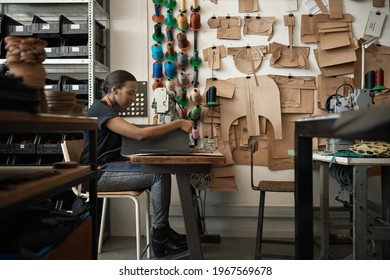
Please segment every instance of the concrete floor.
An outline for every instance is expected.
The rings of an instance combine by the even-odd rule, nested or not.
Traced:
[[[203,255],[206,260],[254,260],[255,238],[246,238],[222,237],[219,243],[202,243]],[[97,258],[104,260],[132,260],[136,259],[135,252],[135,238],[129,237],[110,237],[104,242],[102,252]],[[346,259],[350,258],[352,251],[352,245],[347,242],[335,242],[329,246],[332,253],[329,259]],[[263,252],[281,254],[291,256],[294,254],[294,246],[290,245],[270,244],[263,244]],[[188,252],[187,251],[177,255],[170,255],[163,258],[164,259],[189,259]],[[314,255],[318,257],[319,251],[319,246],[314,246],[315,250]],[[378,257],[370,253],[369,256],[370,259],[378,259]],[[152,253],[151,260],[155,260]],[[145,260],[147,259],[145,254],[143,258]],[[377,251],[378,250],[380,246],[377,246]]]

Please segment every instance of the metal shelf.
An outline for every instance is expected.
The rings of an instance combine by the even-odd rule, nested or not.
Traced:
[[[38,0],[23,0],[9,1],[0,1],[0,11],[12,17],[21,22],[30,23],[34,15],[45,16],[45,20],[55,19],[62,15],[69,17],[69,19],[74,20],[80,19],[88,21],[88,57],[79,59],[65,58],[55,59],[49,58],[44,61],[45,68],[48,74],[58,74],[67,73],[88,74],[88,106],[92,104],[95,98],[95,76],[101,77],[108,73],[110,64],[109,57],[109,0],[104,0],[102,6],[95,0],[65,0],[67,1],[51,0],[46,1]],[[105,50],[104,59],[104,64],[94,59],[96,45],[95,44],[95,29],[96,21],[105,26],[104,39]],[[0,60],[2,64],[5,60]]]
[[[92,255],[93,259],[97,259],[97,223],[96,219],[97,215],[96,172],[96,142],[97,118],[77,117],[65,115],[37,114],[33,114],[24,112],[4,111],[0,111],[0,132],[4,133],[53,132],[85,132],[89,134],[90,156],[90,166],[80,166],[75,169],[63,170],[55,170],[56,174],[51,177],[47,177],[13,185],[12,189],[0,192],[0,219],[7,218],[37,202],[53,196],[67,190],[74,185],[82,182],[89,181],[90,185],[90,210],[92,217]],[[11,171],[17,173],[22,168],[26,169],[28,168],[34,171],[42,169],[47,169],[51,170],[52,166],[30,166],[26,167],[18,166],[0,166],[3,172],[7,172]]]

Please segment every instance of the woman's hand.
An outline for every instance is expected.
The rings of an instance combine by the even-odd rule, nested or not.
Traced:
[[[175,121],[178,121],[180,125],[180,129],[188,133],[191,133],[192,132],[193,122],[190,120],[182,119],[180,119]]]

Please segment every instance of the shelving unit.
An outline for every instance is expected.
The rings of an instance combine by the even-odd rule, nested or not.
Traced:
[[[14,185],[10,188],[1,188],[0,197],[0,220],[12,216],[34,204],[69,189],[75,185],[89,180],[90,192],[90,212],[92,220],[91,234],[92,238],[92,258],[97,259],[97,224],[96,219],[97,215],[96,206],[97,197],[96,192],[96,149],[97,127],[97,119],[93,118],[43,114],[33,114],[21,112],[3,111],[0,114],[0,133],[41,133],[54,132],[58,133],[65,132],[88,132],[89,136],[90,154],[90,165],[67,169],[55,169],[51,166],[0,166],[0,174],[20,173],[28,171],[35,172],[42,172],[47,171],[55,173],[48,176]]]
[[[75,22],[86,21],[88,26],[88,55],[84,58],[47,58],[44,62],[45,68],[49,78],[58,76],[58,74],[73,74],[81,78],[86,78],[88,81],[88,104],[89,106],[94,102],[96,90],[95,78],[103,79],[109,71],[110,64],[109,57],[109,0],[103,0],[99,1],[93,0],[69,0],[65,1],[53,0],[44,1],[32,0],[17,0],[15,1],[0,1],[0,12],[8,16],[26,26],[31,25],[34,15],[38,15],[49,22],[58,20],[59,16],[65,16]],[[97,23],[104,27],[102,40],[105,49],[102,61],[97,61],[95,55],[97,43],[96,42],[97,37],[96,28]],[[5,59],[1,59],[0,63],[4,63]]]

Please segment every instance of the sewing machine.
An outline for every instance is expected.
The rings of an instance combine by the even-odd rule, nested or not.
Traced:
[[[158,117],[157,124],[162,124],[167,123],[172,121],[175,115],[175,103],[174,101],[175,93],[163,87],[159,87],[154,90],[154,99],[152,103],[152,108],[155,109],[155,113]]]
[[[347,84],[342,84],[337,88],[336,93],[327,99],[327,104],[326,108],[329,113],[339,114],[343,112],[368,108],[373,104],[373,96],[369,89],[353,89],[351,85]],[[347,141],[342,139],[330,138],[327,141],[326,151],[330,152],[334,152],[338,150],[342,150],[354,143],[351,141]],[[339,95],[338,90],[343,86],[350,86],[353,91],[347,95],[343,96]]]

